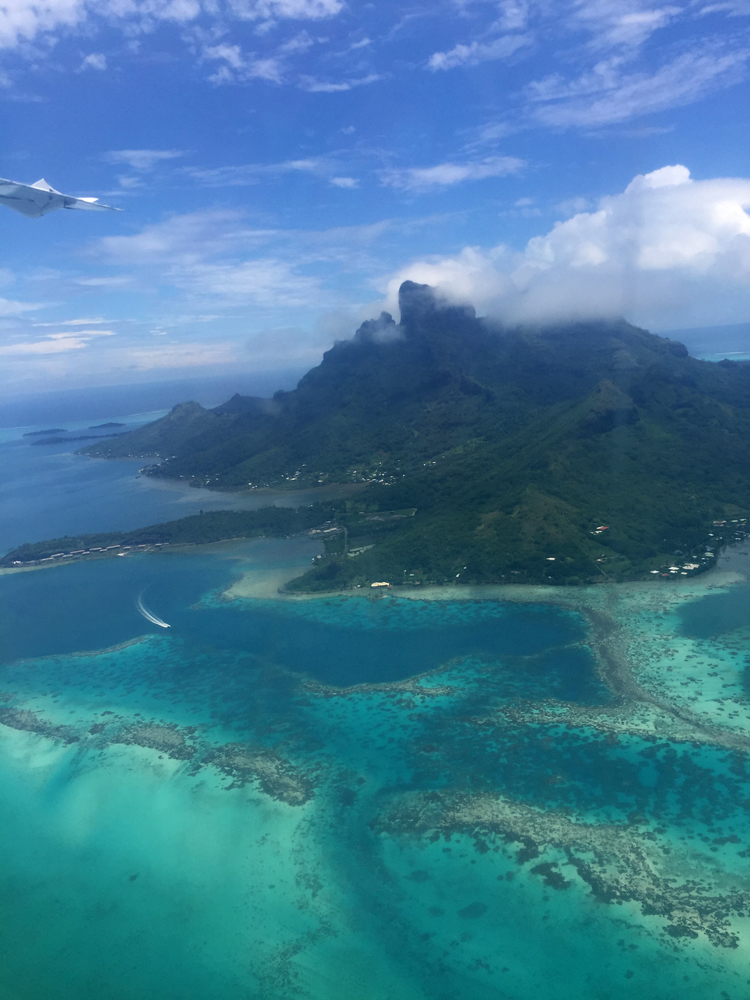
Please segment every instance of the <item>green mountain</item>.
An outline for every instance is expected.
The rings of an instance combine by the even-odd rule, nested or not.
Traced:
[[[150,426],[84,448],[86,454],[104,457],[141,456],[159,460],[147,470],[155,476],[182,477],[198,485],[234,490],[270,486],[296,488],[321,483],[361,483],[363,490],[339,510],[340,532],[328,543],[328,553],[299,584],[309,590],[387,580],[393,583],[429,581],[576,581],[630,577],[692,555],[704,566],[714,520],[736,521],[738,531],[750,507],[750,364],[729,362],[709,363],[691,358],[684,346],[619,321],[508,329],[476,317],[472,309],[441,304],[428,286],[405,282],[400,291],[401,324],[387,314],[363,324],[351,340],[337,343],[291,392],[279,392],[270,400],[237,396],[211,411],[187,402]]]

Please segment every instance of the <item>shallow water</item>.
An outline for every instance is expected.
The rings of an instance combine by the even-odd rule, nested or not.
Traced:
[[[537,604],[509,590],[481,599],[406,600],[391,595],[278,600],[274,587],[306,566],[320,546],[305,537],[100,560],[0,577],[0,1000],[396,1000],[690,1000],[750,998],[750,876],[750,707],[743,684],[750,657],[750,586],[697,579],[681,585],[537,592]],[[49,534],[134,526],[238,502],[236,498],[135,478],[138,462],[96,462],[74,456],[67,445],[29,447],[15,430],[3,432],[4,481],[0,486],[0,548]],[[617,696],[603,638],[587,608],[609,620],[635,694]],[[227,600],[227,589],[245,572],[261,597]],[[735,553],[722,558],[723,568],[746,573],[748,558]],[[136,609],[138,596],[170,629],[147,622]],[[266,504],[268,497],[249,496],[242,505]]]
[[[293,539],[228,545],[207,553],[135,555],[0,577],[0,810],[0,999],[178,998],[432,1000],[636,998],[750,996],[743,941],[749,823],[750,781],[745,753],[724,746],[606,729],[622,708],[599,678],[584,616],[549,604],[352,598],[226,600],[222,595],[239,573],[298,566],[317,552],[316,542]],[[146,605],[173,627],[161,630],[138,615],[134,600],[143,592]],[[536,705],[561,717],[523,721]],[[663,612],[642,610],[666,627]],[[668,612],[685,616],[696,601]]]

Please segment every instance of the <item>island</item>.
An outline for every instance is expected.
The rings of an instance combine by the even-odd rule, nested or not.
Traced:
[[[325,552],[293,587],[314,591],[366,587],[379,582],[393,585],[517,583],[577,584],[642,578],[667,579],[695,574],[713,565],[722,544],[745,537],[750,505],[750,363],[692,359],[683,345],[617,320],[510,328],[476,316],[472,308],[446,303],[430,287],[405,281],[400,290],[400,323],[386,313],[361,325],[351,340],[337,342],[291,392],[278,391],[270,400],[238,395],[210,411],[194,402],[181,403],[160,420],[81,449],[83,454],[101,458],[142,457],[145,475],[178,479],[213,490],[297,489],[334,483],[356,484],[358,491],[342,501],[301,512],[270,515],[258,511],[200,515],[147,530],[154,541],[205,540],[266,532],[324,531]],[[32,545],[8,554],[3,563],[23,561],[42,550]],[[43,558],[67,550],[59,539]],[[118,536],[109,545],[133,543]]]

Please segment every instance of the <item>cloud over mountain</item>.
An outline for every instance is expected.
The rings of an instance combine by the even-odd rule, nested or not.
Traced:
[[[547,234],[530,239],[521,253],[501,244],[490,248],[466,247],[457,255],[423,258],[401,269],[388,283],[388,301],[392,306],[399,285],[406,278],[438,286],[448,299],[472,302],[479,310],[500,316],[510,322],[621,315],[645,326],[661,328],[742,321],[750,309],[750,179],[692,180],[687,168],[676,164],[634,178],[623,193],[602,198],[596,211],[582,212],[555,224]]]

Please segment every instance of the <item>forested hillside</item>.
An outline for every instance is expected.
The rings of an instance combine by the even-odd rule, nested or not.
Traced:
[[[578,580],[631,577],[677,559],[703,555],[714,520],[744,519],[750,504],[750,364],[696,361],[680,344],[620,322],[588,322],[555,327],[506,329],[475,317],[472,309],[441,304],[428,287],[407,282],[401,288],[399,325],[387,314],[363,324],[351,340],[337,343],[291,392],[278,392],[270,401],[238,396],[210,412],[194,403],[181,404],[163,419],[134,432],[90,446],[85,453],[100,457],[141,456],[150,460],[149,474],[182,478],[214,488],[301,487],[317,483],[356,482],[367,484],[358,501],[340,512],[363,539],[357,554],[332,551],[308,576],[305,586],[432,580]],[[390,523],[387,533],[370,531],[372,513],[415,508],[415,516]]]

